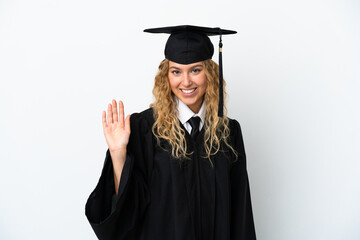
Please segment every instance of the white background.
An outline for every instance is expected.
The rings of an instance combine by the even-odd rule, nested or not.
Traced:
[[[167,35],[152,35],[141,31],[146,28],[188,24],[238,30],[237,35],[223,37],[224,76],[227,81],[229,116],[235,118],[241,123],[247,153],[253,208],[258,240],[360,240],[360,129],[359,98],[360,84],[360,2],[355,0],[237,1],[158,1],[42,0],[23,1],[0,0],[0,239],[96,239],[84,213],[85,202],[98,181],[106,150],[101,123],[101,113],[112,98],[124,100],[127,113],[143,111],[152,101],[153,79],[162,58]],[[218,37],[211,37],[216,49]]]

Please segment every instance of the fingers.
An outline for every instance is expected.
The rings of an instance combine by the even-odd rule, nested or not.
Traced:
[[[115,101],[113,98],[112,103],[112,107],[113,117],[113,121],[116,122],[118,121],[117,104],[116,99]]]
[[[127,115],[126,119],[125,120],[125,130],[130,133],[131,129],[130,131],[130,115]]]
[[[108,113],[107,111],[108,119],[108,124],[112,124],[113,123],[113,119],[112,106],[110,103],[108,106],[108,111],[107,109]]]
[[[122,101],[119,101],[119,120],[120,126],[122,126],[123,128],[124,124],[124,106]]]
[[[108,119],[106,119],[106,112],[104,111],[102,116],[103,126],[107,126],[115,122],[119,122],[120,124],[120,126],[124,127],[125,122],[124,121],[124,106],[122,101],[119,101],[119,114],[117,108],[117,104],[116,100],[112,100],[112,103],[108,105],[107,114]],[[104,120],[105,122],[106,125],[104,125]]]
[[[102,114],[102,120],[103,128],[104,130],[107,126],[106,117],[106,111],[103,111]]]

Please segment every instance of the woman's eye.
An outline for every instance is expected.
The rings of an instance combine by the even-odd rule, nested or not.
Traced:
[[[176,75],[180,73],[179,71],[175,70],[171,72]]]
[[[193,72],[196,73],[200,72],[200,69],[194,69]]]

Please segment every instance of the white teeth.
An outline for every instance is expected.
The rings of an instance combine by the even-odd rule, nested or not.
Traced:
[[[189,90],[181,89],[181,91],[187,94],[191,93],[196,90],[194,89],[196,88]]]

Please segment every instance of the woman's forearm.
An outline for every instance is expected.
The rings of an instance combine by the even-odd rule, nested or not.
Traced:
[[[118,190],[122,172],[123,168],[126,158],[126,147],[125,149],[117,151],[110,151],[110,153],[112,160],[114,177],[115,189],[116,195],[118,194]]]

